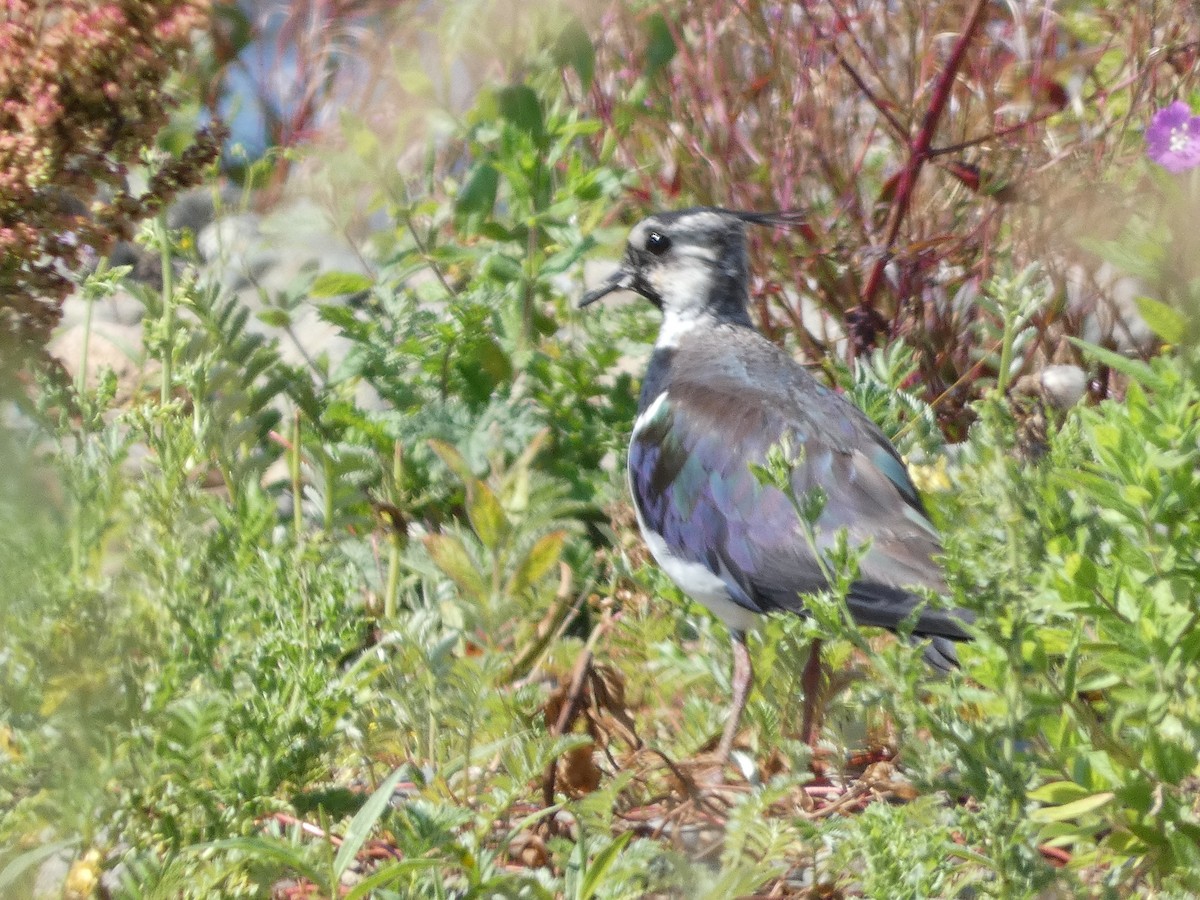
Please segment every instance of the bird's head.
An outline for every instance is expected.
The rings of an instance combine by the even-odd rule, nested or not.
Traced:
[[[601,285],[584,295],[579,304],[582,308],[617,290],[631,290],[643,296],[662,311],[667,322],[680,324],[705,318],[750,325],[746,309],[749,279],[745,224],[790,225],[799,220],[796,213],[756,213],[701,207],[651,215],[632,228],[621,264]]]

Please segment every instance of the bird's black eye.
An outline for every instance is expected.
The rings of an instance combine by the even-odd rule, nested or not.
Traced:
[[[647,251],[656,256],[660,256],[671,248],[671,241],[669,237],[657,231],[650,231],[647,236],[645,245]]]

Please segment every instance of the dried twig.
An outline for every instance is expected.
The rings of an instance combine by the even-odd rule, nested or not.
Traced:
[[[595,647],[601,638],[606,634],[617,617],[610,609],[606,608],[600,621],[592,632],[576,662],[568,689],[555,722],[550,729],[551,736],[559,736],[567,733],[576,717],[588,678],[592,670]],[[557,759],[548,764],[543,780],[543,801],[547,807],[553,805],[556,782]]]

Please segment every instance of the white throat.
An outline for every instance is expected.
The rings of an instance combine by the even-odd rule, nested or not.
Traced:
[[[695,308],[689,308],[680,310],[665,311],[658,337],[655,343],[655,348],[677,348],[683,336],[697,327],[706,319],[712,319],[703,310]]]
[[[664,316],[656,347],[669,348],[677,346],[681,337],[706,319],[711,320],[712,316],[707,307],[714,285],[714,271],[718,260],[712,247],[680,241],[675,252],[680,255],[678,264],[656,270],[650,276],[651,283],[660,298]]]

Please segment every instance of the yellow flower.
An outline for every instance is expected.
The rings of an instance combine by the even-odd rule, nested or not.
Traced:
[[[931,464],[916,464],[908,465],[908,470],[914,485],[920,492],[925,493],[947,492],[953,487],[948,472],[947,458],[941,455]]]
[[[14,733],[7,725],[0,728],[0,755],[6,756],[10,760],[16,761],[21,759],[21,754],[20,749],[14,739]]]
[[[101,856],[100,852],[94,848],[88,850],[84,855],[73,863],[69,871],[64,888],[64,896],[70,900],[82,900],[93,897],[99,883]]]

